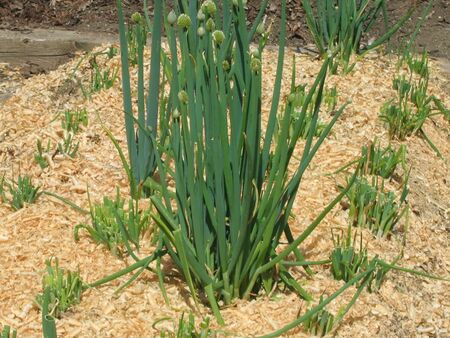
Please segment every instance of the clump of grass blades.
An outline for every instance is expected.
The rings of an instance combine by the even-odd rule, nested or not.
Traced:
[[[329,312],[324,308],[317,312],[311,317],[302,324],[304,328],[310,335],[322,337],[328,334],[333,330],[335,323],[335,316]],[[323,296],[321,296],[319,304],[323,302]]]
[[[386,0],[364,0],[360,1],[354,0],[315,0],[315,11],[310,0],[302,0],[302,4],[306,14],[307,22],[309,28],[314,39],[315,44],[321,55],[332,54],[337,54],[337,58],[343,66],[344,73],[350,72],[353,68],[355,64],[350,64],[352,54],[361,54],[369,50],[379,46],[388,40],[403,24],[408,19],[412,13],[413,9],[409,10],[396,24],[391,27],[387,27]],[[362,41],[367,38],[378,18],[383,13],[386,32],[381,36],[365,46],[362,45]],[[331,63],[330,67],[334,73],[337,71],[338,63]]]
[[[347,234],[335,235],[332,233],[334,248],[331,254],[330,261],[331,259],[331,270],[333,277],[337,280],[344,280],[346,283],[356,275],[367,268],[369,262],[368,258],[367,247],[363,247],[362,240],[362,234],[360,234],[359,251],[356,247],[357,233],[356,231],[352,241],[351,230],[349,226]]]
[[[51,156],[52,150],[50,140],[48,140],[47,144],[48,145],[44,148],[43,149],[42,142],[39,138],[36,143],[37,149],[34,155],[34,158],[36,162],[37,162],[41,169],[44,169],[48,167]]]
[[[79,132],[81,126],[87,127],[88,123],[88,116],[86,108],[79,110],[67,110],[63,112],[63,117],[61,121],[61,125],[62,129],[68,132],[71,132],[75,134]]]
[[[14,210],[18,210],[22,208],[27,204],[30,204],[35,202],[41,194],[39,185],[38,187],[33,185],[31,177],[27,175],[18,175],[17,182],[11,181],[6,181],[4,175],[0,181],[0,200],[3,202],[8,202]],[[7,187],[9,191],[9,199],[6,194],[5,187]]]
[[[45,300],[45,294],[40,294],[36,297],[36,301],[42,310],[44,305],[48,306],[47,310],[49,315],[58,318],[72,306],[78,304],[81,299],[81,295],[84,288],[84,285],[78,272],[75,272],[63,269],[59,267],[59,262],[57,258],[53,258],[46,261],[47,275],[44,276],[42,282],[43,290],[48,293],[47,297],[49,298],[48,303],[49,304],[44,304]]]
[[[200,324],[198,331],[195,325],[195,318],[193,314],[189,312],[189,316],[186,320],[184,312],[179,320],[177,325],[175,325],[174,330],[162,329],[159,332],[159,338],[178,338],[193,337],[198,338],[217,337],[216,333],[210,328],[210,321],[208,317],[203,320]],[[153,324],[153,327],[156,328],[156,325],[163,321],[170,320],[167,318],[160,320]]]
[[[298,85],[288,97],[288,101],[290,101],[294,107],[294,111],[291,117],[292,120],[289,135],[293,136],[294,128],[296,123],[302,115],[302,108],[305,103],[308,93],[306,90],[306,85]],[[317,97],[317,93],[315,93],[309,103],[306,114],[303,118],[303,122],[300,128],[300,138],[306,139],[309,133],[312,123],[314,112],[314,108]],[[335,110],[337,103],[337,94],[335,86],[333,89],[324,91],[324,96],[323,100],[327,105],[326,112],[332,112]],[[316,125],[315,136],[318,137],[327,125],[319,120]]]
[[[361,156],[363,159],[361,174],[366,175],[377,175],[386,179],[392,177],[398,165],[401,164],[404,170],[406,169],[406,146],[402,145],[396,150],[390,145],[383,148],[380,144],[375,141],[366,146],[362,146]]]
[[[63,133],[63,137],[57,144],[57,151],[61,154],[67,156],[71,158],[75,158],[79,148],[79,142],[75,142],[75,136],[74,132],[64,130]]]
[[[102,204],[92,204],[88,193],[90,209],[91,224],[78,224],[74,229],[74,237],[77,242],[79,239],[79,230],[83,229],[87,230],[91,238],[96,242],[104,245],[115,255],[120,257],[124,255],[124,250],[127,245],[128,241],[132,243],[136,249],[140,249],[140,240],[145,233],[149,230],[149,209],[142,211],[139,207],[139,199],[134,200],[130,199],[128,203],[128,211],[125,210],[125,200],[120,197],[119,189],[117,189],[114,201],[104,196]]]
[[[364,227],[369,229],[378,237],[382,237],[389,236],[409,209],[406,203],[406,198],[408,194],[407,180],[403,183],[403,187],[401,197],[397,198],[394,192],[384,190],[385,181],[377,176],[373,176],[370,184],[365,177],[359,177],[347,193],[347,197],[349,202],[349,217],[352,225],[359,227]]]
[[[447,117],[449,112],[438,98],[433,95],[428,94],[429,75],[428,56],[425,51],[420,58],[415,58],[408,54],[405,57],[408,73],[397,76],[393,81],[393,87],[397,92],[397,97],[394,99],[385,103],[381,109],[380,117],[388,126],[390,137],[404,140],[409,136],[416,134],[422,135],[436,153],[442,158],[442,155],[423,130],[423,126],[426,120],[436,115],[443,115]]]
[[[0,338],[16,338],[17,336],[17,331],[14,329],[11,330],[10,326],[5,325],[1,331],[0,334]]]

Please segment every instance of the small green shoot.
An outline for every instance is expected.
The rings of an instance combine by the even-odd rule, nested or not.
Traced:
[[[87,127],[88,123],[88,116],[86,108],[79,110],[67,110],[63,112],[63,117],[61,123],[62,129],[68,132],[72,132],[74,134],[78,133],[81,127],[82,126]]]
[[[426,134],[423,128],[425,121],[430,118],[437,115],[442,115],[446,118],[450,118],[450,111],[445,108],[441,100],[434,96],[428,94],[428,87],[430,74],[429,70],[427,53],[425,51],[420,58],[415,58],[409,54],[405,55],[408,74],[403,74],[394,78],[393,83],[393,89],[397,91],[397,97],[387,102],[382,106],[380,114],[381,120],[387,124],[389,131],[390,138],[396,138],[400,140],[404,140],[409,136],[417,134],[423,136],[439,157],[443,158],[442,155]]]
[[[0,338],[16,338],[17,336],[17,331],[14,329],[11,330],[10,326],[5,325],[1,331],[0,334]]]
[[[91,69],[90,94],[94,93],[104,89],[108,89],[112,87],[118,76],[119,69],[115,66],[112,71],[107,67],[105,69],[101,69],[98,64],[95,55],[90,61]]]
[[[76,155],[78,151],[79,147],[79,142],[75,143],[74,142],[74,134],[75,133],[71,132],[64,131],[64,134],[63,139],[58,142],[57,147],[58,152],[63,155],[69,156],[70,158],[74,158]]]
[[[406,198],[408,193],[407,184],[407,179],[404,183],[401,197],[398,199],[392,191],[385,191],[384,184],[384,180],[376,176],[372,176],[372,183],[368,183],[367,179],[363,177],[359,177],[347,193],[349,204],[349,215],[352,225],[359,227],[364,227],[369,229],[378,237],[385,237],[390,235],[396,226],[407,212],[408,208],[406,204]]]
[[[332,233],[334,248],[331,254],[330,261],[331,259],[331,270],[333,277],[337,280],[343,280],[347,282],[356,276],[357,274],[366,269],[369,263],[367,251],[367,247],[363,246],[362,239],[362,233],[360,233],[359,250],[356,249],[357,236],[357,232],[355,232],[353,239],[351,234],[352,228],[349,226],[347,234],[336,235]]]
[[[45,149],[42,147],[42,143],[40,139],[38,139],[37,142],[37,150],[34,155],[34,158],[36,162],[37,162],[41,169],[46,169],[49,165],[49,158],[52,151],[51,148],[50,140],[48,140],[47,145]]]
[[[30,204],[35,202],[41,194],[39,186],[35,187],[32,182],[31,177],[27,176],[28,175],[23,176],[19,175],[17,182],[7,182],[3,176],[0,182],[0,200],[3,202],[8,202],[14,210],[18,210],[22,208],[27,204]],[[8,188],[10,197],[8,199],[5,190],[5,186]]]
[[[324,308],[323,308],[301,324],[310,335],[322,337],[330,333],[333,328],[335,324],[336,320],[335,316],[329,312]],[[323,295],[320,298],[319,304],[323,302]]]
[[[362,147],[361,156],[363,159],[361,174],[365,175],[377,175],[385,179],[391,177],[399,164],[401,164],[404,170],[406,167],[406,146],[401,145],[397,151],[390,145],[384,148],[380,146],[380,144],[376,141]]]
[[[184,312],[179,320],[178,325],[173,325],[175,326],[173,331],[166,329],[161,329],[159,332],[159,338],[184,338],[188,337],[197,338],[216,337],[217,335],[210,328],[210,321],[207,316],[199,325],[199,330],[196,329],[194,316],[191,312],[188,319],[185,319]],[[158,321],[152,325],[155,329],[157,324],[165,320],[169,320],[169,318],[165,318]]]
[[[91,224],[78,224],[74,230],[74,237],[77,242],[79,239],[78,233],[81,228],[87,230],[92,239],[96,242],[104,245],[116,256],[122,257],[124,253],[124,248],[129,240],[138,250],[140,246],[140,239],[149,228],[149,209],[142,211],[139,208],[139,200],[130,199],[128,205],[128,210],[124,209],[125,201],[121,196],[118,188],[114,201],[104,196],[103,203],[92,205],[88,194],[90,208]]]
[[[79,303],[81,299],[81,295],[84,288],[83,282],[78,272],[67,271],[59,267],[59,262],[57,258],[46,260],[46,265],[47,275],[44,276],[42,281],[43,291],[48,290],[50,299],[48,306],[49,315],[59,318],[63,312],[66,312],[70,307]],[[42,310],[44,303],[44,294],[40,294],[36,297],[36,301]]]

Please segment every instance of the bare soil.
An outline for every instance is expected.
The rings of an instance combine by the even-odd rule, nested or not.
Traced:
[[[33,28],[61,28],[80,31],[117,32],[117,23],[115,1],[105,0],[30,0],[26,1],[20,0],[0,0],[0,29],[26,30]],[[429,16],[417,40],[417,47],[426,49],[434,56],[450,59],[450,0],[436,0]],[[418,0],[413,1],[407,0],[389,0],[388,6],[389,21],[394,22],[404,15],[409,8],[414,5],[418,8],[411,19],[402,28],[397,36],[393,41],[393,48],[399,46],[403,39],[408,39],[416,23],[428,1]],[[305,17],[300,0],[288,0],[288,43],[292,46],[300,47],[312,42],[306,23]],[[279,1],[271,1],[268,11],[269,20],[274,22],[274,32],[277,32],[280,9]],[[123,1],[125,13],[129,17],[133,12],[142,10],[142,1],[138,0]],[[259,10],[260,0],[248,0],[248,16],[250,21],[255,17]],[[379,27],[373,32],[376,34],[383,31],[381,21]],[[149,6],[152,7],[153,1],[149,0]],[[277,42],[275,33],[272,41]]]

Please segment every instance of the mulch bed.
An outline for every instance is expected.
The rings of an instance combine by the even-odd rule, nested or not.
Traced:
[[[17,177],[18,173],[29,174],[43,189],[57,193],[84,208],[88,208],[87,187],[93,201],[99,201],[106,195],[113,197],[117,185],[127,197],[128,184],[118,156],[112,144],[102,129],[99,117],[126,149],[120,80],[112,88],[95,94],[88,101],[69,78],[79,58],[45,75],[38,75],[21,82],[21,87],[4,104],[0,112],[0,176]],[[39,310],[34,304],[34,298],[40,292],[46,258],[59,257],[61,267],[79,271],[84,280],[91,282],[125,267],[131,260],[120,260],[83,233],[78,243],[72,236],[74,225],[90,220],[54,198],[41,196],[37,203],[15,212],[6,203],[0,206],[0,323],[17,329],[21,337],[41,336],[41,319]],[[338,192],[337,183],[345,179],[344,175],[328,175],[360,155],[361,146],[378,137],[382,144],[388,144],[388,131],[378,117],[381,105],[395,95],[392,89],[396,58],[372,53],[357,63],[353,72],[346,76],[330,76],[327,87],[337,86],[340,104],[352,100],[307,171],[294,208],[295,219],[291,222],[294,231],[301,232]],[[113,293],[124,279],[87,291],[79,305],[75,306],[57,322],[58,335],[62,337],[137,337],[152,336],[157,333],[153,325],[157,320],[169,317],[156,326],[172,329],[183,312],[193,311],[193,303],[185,284],[176,272],[169,270],[167,277],[167,290],[171,305],[165,304],[155,276],[148,272],[117,296]],[[450,333],[450,284],[395,272],[391,272],[379,292],[364,292],[336,332],[338,337],[444,337]],[[408,147],[408,163],[411,167],[409,203],[411,207],[403,257],[399,265],[442,276],[450,276],[450,199],[449,162],[439,159],[423,139],[411,136],[405,143]],[[249,302],[239,301],[222,312],[227,325],[219,330],[238,337],[267,333],[279,328],[293,320],[309,306],[296,295],[288,292],[276,292],[270,297],[260,297]],[[57,142],[62,131],[60,119],[54,117],[62,110],[86,108],[89,113],[89,126],[76,136],[81,145],[76,159],[57,156],[49,168],[42,171],[33,159],[37,140]],[[308,261],[326,259],[332,250],[331,228],[345,228],[348,223],[348,213],[338,205],[301,247]],[[323,294],[329,295],[339,288],[343,283],[334,281],[328,267],[314,267],[316,274],[312,279],[306,279],[300,269],[293,269],[295,275],[316,300]],[[402,250],[404,238],[402,232],[388,240],[374,238],[369,231],[362,230],[371,257],[378,254],[389,262]],[[426,132],[446,159],[450,158],[450,126],[443,118],[437,117],[425,124]],[[276,51],[268,51],[264,58],[264,114],[269,109],[276,62]],[[320,61],[305,55],[297,55],[297,80],[302,83],[312,83],[320,67]],[[446,96],[449,80],[431,63],[432,71],[430,91],[450,106],[450,97]],[[328,310],[334,313],[351,299],[353,292],[347,292],[331,305]],[[284,94],[288,86],[292,67],[292,51],[287,54],[284,75]],[[85,59],[76,75],[86,80],[89,76],[88,63]],[[108,67],[119,66],[119,57],[107,61]],[[201,315],[213,317],[207,307],[201,307]],[[291,335],[303,336],[301,329],[295,329]],[[141,256],[152,251],[144,245]],[[325,121],[331,118],[325,111],[321,116]]]

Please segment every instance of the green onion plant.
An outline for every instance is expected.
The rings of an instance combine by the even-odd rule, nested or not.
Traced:
[[[378,141],[370,142],[369,146],[363,146],[361,151],[362,163],[362,168],[361,173],[364,175],[377,175],[386,179],[392,177],[398,165],[400,164],[406,173],[406,146],[402,145],[396,150],[390,145],[382,148]]]
[[[18,210],[22,208],[27,204],[34,203],[39,197],[42,193],[39,186],[34,186],[32,182],[31,177],[27,175],[19,175],[16,182],[12,181],[7,181],[3,176],[0,182],[0,200],[3,202],[8,202],[14,210]],[[4,188],[7,187],[9,192],[9,199]]]
[[[77,242],[80,239],[78,234],[80,229],[85,229],[93,240],[104,245],[115,255],[121,257],[124,255],[124,250],[128,249],[125,244],[125,238],[132,243],[135,248],[139,250],[141,237],[149,230],[149,210],[140,211],[139,204],[139,199],[130,199],[128,203],[128,210],[125,209],[125,200],[121,198],[119,189],[117,189],[114,201],[104,196],[102,204],[92,204],[88,193],[90,209],[91,224],[78,224],[74,229],[74,237]]]
[[[73,132],[64,130],[63,133],[63,137],[57,144],[57,151],[61,154],[67,156],[71,158],[75,158],[79,148],[79,142],[75,143],[74,138],[75,136]]]
[[[323,308],[305,321],[303,324],[304,329],[313,336],[323,337],[331,332],[336,324],[336,319],[334,315],[329,312],[324,308]],[[319,304],[323,302],[323,296],[321,296]]]
[[[171,330],[163,329],[159,330],[158,337],[163,338],[178,338],[193,337],[198,338],[217,337],[216,333],[210,328],[210,321],[208,317],[201,322],[199,326],[199,330],[197,330],[195,323],[195,318],[193,314],[189,312],[189,317],[185,319],[185,314],[183,313],[174,329],[175,330]],[[165,318],[154,323],[153,326],[155,329],[157,324],[169,319],[171,318]]]
[[[360,54],[379,46],[388,40],[404,23],[411,16],[413,9],[411,8],[393,27],[387,27],[387,13],[386,9],[387,1],[383,0],[317,0],[313,3],[309,0],[302,0],[302,4],[306,14],[307,23],[313,37],[316,46],[320,55],[333,54],[337,54],[338,63],[334,63],[330,63],[330,67],[334,74],[337,70],[339,62],[342,64],[344,73],[350,72],[355,65],[350,63],[352,55],[356,54]],[[363,46],[363,41],[369,39],[370,32],[381,15],[384,15],[385,29],[385,33],[376,39]]]
[[[132,24],[128,26],[127,32],[128,54],[130,65],[134,66],[138,64],[138,51],[140,47],[144,48],[147,42],[148,27],[144,19],[143,21],[140,13],[136,12],[131,16],[131,20]],[[140,37],[137,36],[140,35]]]
[[[61,123],[62,129],[68,132],[71,132],[75,134],[79,132],[81,126],[87,127],[88,123],[88,116],[86,108],[79,110],[67,110],[63,112],[63,117]]]
[[[42,169],[46,169],[49,165],[49,157],[51,157],[52,150],[50,140],[48,140],[47,145],[45,148],[42,146],[42,142],[39,138],[36,143],[37,143],[37,149],[34,155],[34,158],[37,163],[40,167]]]
[[[59,267],[59,262],[57,258],[46,260],[46,265],[47,275],[44,276],[42,281],[43,291],[47,290],[49,299],[48,306],[48,314],[59,319],[61,314],[67,311],[70,307],[79,303],[81,299],[81,295],[84,288],[84,285],[79,273],[63,269]],[[45,292],[36,296],[36,302],[42,310],[45,302]]]
[[[337,280],[344,280],[346,283],[359,273],[367,268],[369,262],[367,250],[367,247],[363,246],[362,239],[362,233],[360,233],[359,244],[359,251],[356,246],[357,240],[357,231],[354,235],[352,240],[352,228],[348,226],[348,230],[346,234],[336,234],[332,233],[334,248],[331,254],[331,270],[333,277]]]
[[[393,89],[397,91],[397,97],[387,102],[382,106],[380,114],[381,120],[387,124],[390,137],[404,140],[409,136],[416,134],[422,135],[435,152],[442,158],[442,155],[436,147],[428,137],[423,128],[425,121],[430,118],[437,115],[442,115],[448,118],[450,111],[444,107],[443,102],[433,95],[428,94],[429,75],[428,56],[425,50],[420,58],[415,58],[409,54],[405,56],[407,68],[407,74],[402,74],[394,78],[393,83]]]
[[[398,199],[393,191],[386,191],[384,180],[377,176],[373,176],[370,184],[365,177],[359,177],[347,193],[347,197],[349,201],[349,215],[351,224],[355,226],[368,228],[378,237],[382,237],[389,236],[409,209],[406,202],[406,198],[408,194],[407,179],[403,184],[402,194]]]

